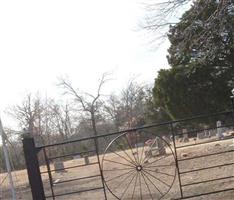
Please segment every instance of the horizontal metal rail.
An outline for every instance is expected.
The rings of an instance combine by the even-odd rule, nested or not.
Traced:
[[[233,150],[230,150],[219,152],[208,154],[206,154],[204,155],[191,157],[182,159],[177,159],[177,161],[185,161],[195,159],[206,157],[213,156],[217,155],[222,154],[233,152],[234,152],[234,148]]]
[[[214,194],[225,192],[232,191],[234,191],[234,188],[229,188],[227,189],[214,191],[212,192],[208,192],[200,194],[193,195],[187,196],[182,197],[184,198],[177,198],[173,200],[176,200],[188,199],[192,198],[202,196]]]
[[[180,172],[180,174],[192,173],[193,172],[205,170],[214,168],[227,166],[232,165],[234,165],[234,163],[228,163],[226,164],[218,165],[204,168],[196,169],[188,171]]]
[[[102,175],[98,174],[100,175],[96,175],[84,177],[71,179],[57,182],[56,185],[58,184],[65,183],[69,182],[82,180],[87,179],[96,178],[94,177],[99,177]]]
[[[63,171],[67,169],[77,168],[85,166],[98,164],[98,162],[94,162],[94,163],[85,164],[68,167],[65,167],[61,169],[54,170],[46,171],[41,172],[41,174],[52,172],[61,171]]]
[[[213,179],[206,180],[197,182],[190,183],[181,185],[183,187],[185,187],[193,185],[205,183],[210,182],[222,180],[234,178],[234,176],[230,176],[228,177],[224,177]]]
[[[81,154],[92,153],[97,152],[95,150],[91,150],[89,151],[77,152],[75,153],[67,154],[59,156],[49,157],[48,160],[51,160],[65,157],[73,156]]]
[[[223,115],[232,114],[232,111],[226,111],[224,112],[220,112],[211,114],[199,115],[189,118],[182,119],[165,122],[161,123],[157,123],[145,126],[138,127],[130,129],[122,130],[124,131],[112,132],[107,134],[103,134],[95,136],[80,138],[81,139],[70,140],[58,143],[45,145],[36,147],[39,150],[43,148],[55,146],[62,145],[69,143],[81,142],[82,141],[96,139],[109,136],[121,134],[127,132],[132,132],[145,129],[157,127],[167,125],[173,124],[181,122],[190,121],[196,119],[200,119],[208,117],[213,117]]]
[[[64,193],[60,194],[57,194],[53,196],[46,196],[46,198],[52,198],[62,196],[76,194],[90,191],[103,189],[103,187],[98,187],[96,188],[86,189],[77,191]]]

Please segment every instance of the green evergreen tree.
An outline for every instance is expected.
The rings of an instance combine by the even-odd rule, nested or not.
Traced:
[[[160,70],[156,79],[153,91],[153,97],[154,105],[164,111],[170,119],[180,118],[191,115],[205,113],[214,112],[230,108],[230,91],[234,86],[234,1],[227,1],[225,6],[220,6],[220,2],[215,0],[200,0],[194,2],[191,8],[182,17],[179,23],[170,27],[168,37],[171,44],[169,50],[168,61],[171,67],[169,70]],[[217,15],[217,10],[219,10]]]

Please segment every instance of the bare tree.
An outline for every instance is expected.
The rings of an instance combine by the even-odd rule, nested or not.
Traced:
[[[28,130],[31,135],[35,138],[37,142],[39,142],[43,141],[42,132],[42,124],[41,124],[43,108],[40,97],[38,96],[34,99],[31,94],[28,94],[21,104],[15,105],[7,112],[12,116],[18,121],[21,128],[21,129],[25,129]]]
[[[212,1],[217,3],[217,8],[210,16],[207,20],[206,24],[213,23],[218,19],[222,19],[223,12],[230,10],[230,8],[233,4],[233,0],[194,0],[196,1],[188,0],[153,0],[149,1],[145,1],[146,3],[144,4],[146,11],[146,15],[143,21],[140,26],[145,30],[153,34],[153,38],[151,42],[155,43],[162,40],[159,40],[167,37],[167,33],[169,26],[172,26],[176,24],[181,16],[189,7],[194,2],[204,2],[205,4],[204,8],[209,5]],[[201,37],[205,38],[207,33],[205,30]],[[204,11],[202,10],[198,10],[197,17]],[[197,20],[196,17],[193,20],[195,24]]]
[[[101,91],[102,88],[105,83],[110,80],[109,75],[111,74],[107,73],[104,73],[101,78],[98,85],[97,92],[95,95],[88,93],[81,92],[77,89],[75,89],[69,81],[62,78],[60,80],[59,86],[63,88],[65,91],[65,93],[70,94],[74,99],[75,104],[78,106],[78,111],[80,111],[86,114],[88,114],[89,118],[90,118],[93,130],[95,137],[97,134],[97,129],[96,124],[97,114],[100,110],[103,105],[103,101],[101,101],[100,97],[102,96]]]
[[[105,105],[104,106],[104,111],[106,112],[107,116],[107,117],[114,125],[116,130],[118,131],[120,126],[121,126],[121,111],[120,106],[121,108],[121,102],[118,96],[114,94],[111,94],[107,100]]]
[[[16,105],[9,109],[8,112],[11,116],[18,121],[20,128],[26,130],[35,138],[36,142],[41,143],[48,142],[52,142],[52,137],[56,135],[60,135],[62,140],[67,139],[71,134],[72,125],[71,118],[71,108],[67,105],[64,106],[56,103],[53,99],[47,97],[43,98],[38,94],[34,96],[30,94],[28,94],[21,104]]]
[[[178,12],[178,8],[179,9],[193,1],[191,0],[163,0],[161,1],[155,0],[151,1],[147,1],[147,3],[145,3],[146,15],[145,21],[145,25],[143,25],[143,28],[145,28],[149,30],[154,30],[154,31],[166,26],[174,24],[176,22],[171,21],[172,19],[176,17],[176,13]]]
[[[152,38],[151,43],[155,44],[156,42],[159,44],[167,37],[167,33],[169,26],[174,25],[178,22],[178,20],[181,15],[181,13],[177,11],[185,10],[186,7],[190,4],[191,4],[192,0],[154,0],[148,1],[149,0],[145,1],[144,5],[146,12],[145,16],[141,23],[140,22],[140,27],[148,32],[153,35]]]
[[[124,124],[126,124],[128,128],[135,126],[139,124],[142,119],[143,121],[144,115],[144,111],[145,90],[144,92],[145,87],[143,85],[139,84],[134,80],[136,79],[130,79],[128,83],[126,87],[126,88],[123,89],[121,93],[121,100],[123,107],[123,113],[126,123]]]
[[[50,117],[55,119],[52,120],[55,126],[55,130],[56,128],[57,130],[62,137],[63,140],[68,139],[73,133],[73,127],[71,126],[75,126],[75,122],[71,119],[72,112],[72,108],[67,104],[64,106],[57,104],[54,103],[49,105],[50,107],[50,112],[53,116]]]
[[[121,93],[117,96],[112,94],[107,101],[105,107],[105,111],[114,124],[117,130],[121,129],[125,129],[144,124],[144,118],[146,110],[145,99],[146,101],[146,93],[147,87],[136,82],[134,78],[129,80],[125,88],[122,89]]]

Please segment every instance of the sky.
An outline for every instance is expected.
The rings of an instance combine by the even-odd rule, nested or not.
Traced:
[[[56,86],[59,77],[69,77],[74,87],[79,88],[84,91],[93,92],[97,87],[98,80],[104,72],[112,72],[112,81],[105,85],[105,93],[117,92],[124,86],[131,77],[136,76],[138,81],[146,83],[153,84],[155,78],[159,69],[168,67],[166,57],[169,44],[167,41],[157,49],[152,50],[149,44],[149,35],[140,29],[138,25],[145,15],[145,11],[140,0],[71,0],[67,1],[63,0],[42,0],[38,1],[26,0],[17,1],[7,0],[0,2],[0,114],[2,118],[3,124],[8,125],[12,119],[9,119],[4,112],[7,108],[20,103],[27,94],[39,92],[53,98],[62,98],[62,91]]]

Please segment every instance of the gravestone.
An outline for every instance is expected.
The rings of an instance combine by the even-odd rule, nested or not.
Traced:
[[[74,161],[76,159],[78,159],[82,157],[80,155],[77,155],[73,156]]]
[[[182,142],[186,142],[184,143],[189,142],[188,133],[187,134],[187,129],[182,129],[183,137]]]
[[[138,143],[136,143],[135,146],[135,148],[142,147],[144,146],[144,143],[142,142]]]
[[[165,155],[166,153],[166,151],[164,143],[162,139],[157,137],[156,140],[156,144],[158,148],[159,154],[160,155]]]
[[[205,133],[203,132],[198,132],[197,135],[198,140],[199,139],[203,139],[206,138]]]
[[[217,130],[213,129],[209,131],[210,137],[212,137],[216,136],[216,131]]]
[[[171,142],[171,139],[165,136],[161,137],[166,141],[166,144],[167,142],[169,146]]]
[[[89,163],[89,159],[88,155],[85,155],[84,158],[85,165],[88,165]]]
[[[56,173],[58,173],[65,172],[64,165],[65,164],[61,161],[56,161],[54,164],[54,169]]]
[[[204,128],[204,138],[208,138],[212,136],[210,136],[210,131],[206,129],[209,129],[209,126],[205,125]]]
[[[219,139],[222,139],[224,137],[223,134],[223,128],[221,127],[222,125],[221,121],[217,121],[216,123],[217,131],[217,135]]]
[[[179,141],[180,137],[179,135],[176,135],[175,138],[176,141]]]

